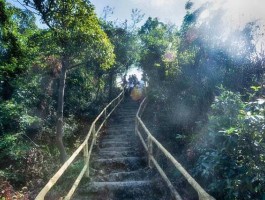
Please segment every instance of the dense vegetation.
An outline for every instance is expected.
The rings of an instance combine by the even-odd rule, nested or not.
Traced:
[[[264,128],[265,120],[264,77],[265,53],[259,44],[264,42],[260,21],[251,21],[239,29],[225,30],[225,25],[218,21],[225,13],[212,9],[212,4],[206,4],[197,9],[193,9],[193,4],[189,1],[186,5],[187,12],[180,28],[160,22],[157,18],[148,18],[141,27],[137,29],[137,24],[144,17],[138,9],[132,11],[132,23],[125,22],[121,25],[107,20],[107,16],[113,11],[108,6],[103,19],[98,19],[94,12],[94,7],[87,1],[79,0],[74,3],[70,1],[38,1],[24,0],[25,5],[39,15],[47,28],[42,29],[37,27],[34,12],[17,8],[9,4],[4,0],[0,0],[0,157],[0,197],[34,198],[36,194],[58,167],[67,157],[82,138],[82,132],[104,104],[116,94],[115,79],[127,71],[132,64],[142,67],[144,80],[148,82],[148,94],[150,103],[147,112],[153,115],[146,118],[160,141],[172,152],[203,187],[218,199],[263,199],[265,192],[265,143]],[[210,11],[206,20],[202,16],[205,11]]]
[[[156,133],[159,139],[186,167],[199,183],[217,199],[263,199],[265,192],[265,170],[264,101],[264,50],[257,44],[264,41],[264,36],[261,32],[262,25],[260,21],[246,23],[241,29],[231,29],[222,24],[223,10],[212,10],[212,4],[206,4],[197,9],[192,10],[192,2],[186,4],[187,13],[180,29],[171,26],[160,22],[155,18],[149,18],[141,28],[139,34],[142,44],[141,57],[139,63],[148,79],[150,103],[149,112],[154,119],[150,126]],[[206,10],[210,13],[207,18],[201,18]],[[147,121],[150,116],[146,116]]]
[[[82,133],[97,114],[104,104],[118,92],[114,87],[116,77],[134,61],[134,56],[128,56],[134,47],[135,36],[124,26],[98,19],[95,14],[93,5],[86,1],[64,2],[66,1],[24,1],[25,5],[33,11],[20,9],[9,4],[4,0],[0,0],[0,48],[1,52],[0,63],[0,151],[0,184],[1,192],[0,197],[32,199],[58,167],[74,149],[76,145],[83,137]],[[38,14],[47,28],[37,28],[34,12]]]

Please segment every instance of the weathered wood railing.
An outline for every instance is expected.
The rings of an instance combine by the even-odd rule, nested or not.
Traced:
[[[141,116],[146,106],[146,99],[144,99],[141,104],[138,110],[136,117],[135,131],[138,136],[139,136],[142,143],[144,147],[148,154],[148,162],[150,169],[154,165],[168,186],[173,196],[176,200],[182,200],[181,196],[179,194],[176,190],[164,171],[163,170],[156,160],[153,155],[153,144],[156,145],[157,149],[161,151],[164,155],[164,156],[168,158],[175,167],[185,178],[198,194],[199,200],[214,200],[214,198],[207,193],[191,176],[177,160],[158,142],[153,136],[147,128],[141,119]],[[147,137],[143,137],[142,133],[143,131]]]
[[[84,141],[83,142],[76,150],[71,156],[61,167],[55,174],[48,182],[45,186],[40,192],[35,199],[36,200],[43,200],[46,195],[49,191],[56,183],[70,165],[79,154],[83,149],[84,161],[84,166],[72,186],[68,193],[64,199],[64,200],[68,200],[71,199],[71,198],[79,184],[83,176],[89,177],[89,166],[90,156],[98,134],[104,125],[111,114],[116,108],[123,99],[124,97],[124,89],[119,95],[108,104],[96,118],[92,123],[89,131]],[[88,143],[89,139],[93,139],[92,140],[90,144]],[[98,122],[99,124],[96,123]]]

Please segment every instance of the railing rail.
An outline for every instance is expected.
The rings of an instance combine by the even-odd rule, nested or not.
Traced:
[[[147,128],[141,119],[141,116],[146,106],[146,98],[145,98],[140,105],[140,106],[136,115],[135,133],[138,135],[148,155],[148,162],[150,169],[154,165],[168,186],[173,196],[176,200],[182,200],[181,196],[179,194],[176,190],[164,171],[163,170],[156,160],[153,155],[153,144],[157,146],[157,147],[171,162],[175,167],[185,178],[198,194],[199,200],[214,200],[214,198],[207,193],[195,180],[185,169],[163,146],[155,139],[151,133]],[[147,144],[139,128],[140,127],[147,136]]]
[[[70,200],[75,191],[79,184],[83,176],[89,177],[89,166],[90,156],[98,134],[106,122],[109,117],[116,108],[124,98],[124,89],[120,94],[107,105],[96,118],[92,123],[92,124],[84,141],[83,142],[75,151],[71,156],[61,167],[55,174],[48,182],[45,186],[40,192],[35,199],[36,200],[43,200],[46,195],[64,173],[70,165],[83,149],[84,162],[84,166],[75,181],[68,193],[64,199],[65,200]],[[92,139],[92,140],[89,147],[89,142],[88,144],[89,139]],[[98,122],[100,123],[97,129],[97,123]],[[101,120],[99,119],[103,118],[101,122],[101,124],[99,121]],[[91,137],[92,134],[92,138]]]

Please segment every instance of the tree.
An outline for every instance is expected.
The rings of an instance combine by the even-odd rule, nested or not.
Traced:
[[[35,9],[40,15],[43,21],[49,28],[52,32],[52,37],[54,38],[54,42],[58,45],[59,51],[53,53],[59,55],[62,64],[59,80],[59,84],[57,106],[57,128],[56,135],[57,145],[60,152],[60,158],[61,162],[66,161],[67,156],[63,142],[63,129],[64,95],[67,70],[77,67],[82,66],[88,67],[90,62],[96,60],[102,68],[108,68],[113,64],[114,60],[113,48],[106,35],[99,26],[99,22],[94,12],[94,8],[89,1],[82,0],[78,0],[73,3],[71,0],[61,0],[57,1],[47,0],[43,1],[39,0],[24,0],[25,4]]]
[[[264,59],[261,59],[265,52],[258,52],[255,46],[255,35],[260,28],[255,21],[248,23],[240,30],[234,27],[230,29],[223,24],[224,10],[216,10],[211,7],[214,3],[205,4],[196,10],[192,10],[192,3],[190,0],[186,5],[187,13],[180,29],[170,36],[170,27],[154,19],[149,18],[139,31],[142,43],[142,50],[140,63],[149,79],[149,100],[153,102],[147,108],[150,112],[156,114],[151,124],[156,124],[153,130],[157,130],[158,138],[166,144],[169,151],[179,156],[180,160],[196,177],[200,182],[219,199],[260,199],[264,193],[264,164],[264,147],[262,127],[264,123],[264,96],[260,89],[264,84]],[[174,62],[166,63],[167,52],[173,52],[175,56]],[[219,85],[224,85],[228,90],[223,91],[218,90]],[[175,70],[175,74],[167,73],[167,68]],[[250,90],[254,90],[258,93],[253,95]],[[250,98],[252,102],[243,103]],[[177,41],[171,45],[171,41]],[[205,17],[206,12],[210,15]]]
[[[112,68],[108,70],[108,81],[109,95],[109,99],[113,98],[112,97],[113,84],[115,79],[116,75],[120,73],[126,72],[131,65],[137,62],[138,57],[139,53],[139,48],[138,39],[136,35],[133,31],[134,30],[130,30],[126,27],[122,27],[111,22],[102,21],[102,26],[104,30],[110,39],[110,40],[114,46],[115,60],[115,64]]]
[[[34,51],[34,48],[29,47],[30,38],[38,28],[35,25],[35,19],[34,15],[30,12],[19,9],[9,5],[4,1],[6,0],[1,0],[0,3],[0,41],[0,78],[1,82],[0,91],[0,98],[4,100],[8,100],[12,97],[13,89],[12,82],[15,77],[25,72],[29,67],[29,63],[33,60],[28,58],[31,56]]]
[[[159,22],[157,18],[153,19],[149,17],[145,23],[141,28],[139,31],[139,33],[142,43],[140,64],[145,72],[146,72],[148,77],[151,78],[150,83],[152,86],[150,87],[155,87],[160,84],[155,84],[156,81],[160,79],[159,75],[161,75],[161,79],[165,73],[162,57],[166,50],[169,44],[167,40],[167,29],[166,25],[161,22]]]

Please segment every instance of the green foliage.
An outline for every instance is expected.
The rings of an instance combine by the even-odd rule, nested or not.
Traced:
[[[64,1],[51,2],[45,1],[38,1],[24,0],[25,3],[35,8],[40,14],[44,23],[49,27],[53,35],[53,42],[57,43],[57,44],[61,50],[61,54],[69,58],[72,65],[81,61],[96,61],[103,68],[109,68],[114,62],[113,48],[106,35],[99,26],[99,22],[94,12],[94,8],[91,2],[80,0],[74,2],[76,3]]]
[[[107,97],[107,95],[104,89],[106,82],[103,75],[97,73],[97,69],[95,70],[88,71],[84,68],[80,68],[69,73],[69,77],[67,81],[68,85],[66,89],[66,98],[67,100],[65,104],[66,108],[66,115],[70,113],[74,114],[75,116],[82,117],[87,117],[91,115],[93,116],[99,112],[100,105],[104,102]]]
[[[0,0],[0,125],[0,182],[5,181],[6,185],[1,186],[1,191],[8,192],[15,197],[20,199],[20,192],[14,192],[25,185],[30,192],[32,199],[58,167],[56,159],[59,153],[55,148],[55,127],[59,80],[62,69],[66,64],[67,72],[65,98],[66,96],[64,128],[65,139],[68,146],[67,150],[71,151],[74,145],[72,141],[81,138],[80,131],[83,121],[94,117],[107,98],[106,89],[108,75],[105,70],[110,69],[115,61],[114,50],[117,55],[116,63],[118,69],[117,74],[136,61],[136,57],[128,54],[136,53],[134,44],[136,37],[123,28],[111,27],[110,36],[112,35],[111,41],[103,30],[95,14],[93,5],[87,1],[79,1],[71,2],[59,1],[55,3],[48,1],[23,1],[36,8],[49,29],[42,30],[38,29],[35,23],[35,18],[32,12],[16,8],[4,0]],[[127,51],[126,58],[121,55]],[[119,44],[119,39],[125,42]],[[115,43],[115,49],[111,42]],[[12,190],[10,183],[14,186]]]
[[[210,125],[210,129],[212,125],[215,129],[222,129],[220,128],[228,129],[232,127],[230,126],[237,124],[238,120],[240,120],[240,115],[242,114],[243,116],[244,112],[243,110],[244,108],[244,104],[241,99],[240,95],[224,89],[223,87],[220,87],[220,92],[221,92],[220,96],[216,97],[214,102],[211,107],[212,109],[210,117],[209,115]]]
[[[114,97],[113,92],[113,88],[115,85],[115,79],[120,75],[124,73],[126,74],[130,66],[134,64],[138,61],[139,57],[139,51],[140,46],[139,43],[139,39],[135,31],[135,24],[138,23],[141,17],[139,15],[139,11],[134,10],[132,16],[136,17],[132,28],[128,28],[127,24],[123,25],[119,25],[113,22],[107,21],[101,21],[101,25],[103,29],[106,33],[114,47],[115,59],[115,63],[112,68],[106,71],[107,78],[108,92],[109,100]]]
[[[265,145],[264,141],[265,137],[263,133],[265,121],[264,114],[264,100],[260,99],[255,101],[244,103],[240,100],[240,95],[226,90],[222,88],[222,92],[214,101],[209,118],[209,131],[204,137],[204,145],[197,146],[197,149],[200,153],[196,166],[193,170],[195,175],[208,183],[208,189],[214,193],[216,198],[233,199],[261,199],[264,192],[265,178]]]
[[[105,31],[111,42],[114,46],[115,60],[115,66],[116,70],[123,71],[136,62],[139,53],[138,50],[138,46],[137,41],[138,39],[134,33],[125,27],[118,26],[111,22],[104,22],[104,20],[101,24],[104,31]]]
[[[2,67],[6,63],[9,70],[11,72],[16,70],[16,66],[11,64],[17,64],[18,70],[23,70],[22,63],[28,59],[27,57],[32,50],[27,46],[29,42],[30,37],[34,34],[37,29],[35,22],[35,17],[30,11],[26,11],[7,5],[2,1],[1,3],[3,7],[0,8],[2,9],[1,13],[5,16],[0,25],[1,31],[0,29],[1,42],[0,40],[1,49],[2,53],[0,62],[2,69],[7,69]],[[20,63],[17,63],[19,59]]]
[[[263,87],[264,77],[263,62],[255,45],[256,23],[248,23],[242,30],[227,30],[220,20],[224,15],[224,10],[214,10],[211,3],[202,6],[195,10],[192,9],[193,3],[189,0],[186,4],[187,13],[179,30],[173,28],[154,19],[149,18],[139,31],[142,47],[141,51],[140,64],[147,78],[149,86],[148,91],[151,109],[154,116],[154,124],[161,133],[158,137],[163,138],[164,142],[173,143],[168,148],[178,155],[181,150],[193,147],[198,154],[198,160],[194,155],[191,161],[184,158],[183,162],[192,168],[193,173],[198,181],[218,199],[261,199],[264,192],[264,153],[264,120],[263,105],[264,91]],[[210,16],[205,19],[201,16],[206,10]],[[167,54],[174,58],[169,64],[166,58]],[[246,99],[250,102],[245,103]],[[195,162],[196,166],[192,167]]]
[[[255,36],[258,28],[256,22],[251,22],[240,30],[231,31],[224,37],[222,19],[223,11],[211,12],[211,2],[193,11],[193,2],[189,1],[185,5],[187,12],[180,29],[161,22],[157,19],[148,18],[138,32],[135,25],[144,17],[138,9],[132,11],[133,24],[131,28],[126,22],[120,26],[112,22],[100,22],[97,18],[92,4],[85,0],[78,0],[74,2],[69,0],[49,1],[23,0],[26,4],[36,9],[49,29],[41,30],[36,27],[34,13],[13,7],[4,0],[0,0],[0,153],[0,181],[8,179],[18,186],[25,185],[32,191],[34,186],[41,187],[52,172],[57,166],[54,157],[58,156],[58,151],[54,149],[56,114],[65,111],[64,131],[69,149],[74,138],[78,137],[80,122],[84,119],[91,119],[100,109],[112,92],[115,78],[118,74],[122,74],[133,64],[139,64],[144,72],[144,77],[148,82],[148,92],[155,123],[163,132],[163,139],[170,141],[172,152],[178,152],[190,142],[198,156],[194,161],[193,173],[206,188],[218,199],[261,199],[264,193],[265,183],[264,104],[264,71],[262,67],[264,61],[262,52],[258,52],[255,45]],[[62,106],[65,110],[56,110],[58,106],[58,96],[59,80],[64,78],[61,73],[65,68],[67,72],[65,95],[66,103]],[[202,21],[201,14],[209,9],[209,17]],[[79,168],[80,162],[76,162],[69,176]],[[9,183],[4,184],[3,191],[11,191]],[[175,148],[177,143],[180,149]]]
[[[58,1],[54,2],[46,0],[44,1],[24,0],[24,3],[34,9],[39,13],[44,23],[48,26],[51,33],[47,37],[48,39],[52,38],[52,40],[58,47],[48,56],[59,58],[60,66],[58,94],[56,120],[56,138],[60,155],[60,159],[62,163],[66,161],[67,155],[63,142],[63,137],[64,127],[63,123],[64,115],[64,97],[67,73],[68,70],[82,66],[90,67],[90,66],[108,70],[114,63],[115,56],[113,52],[113,47],[104,31],[100,27],[98,18],[96,16],[93,5],[89,1],[83,0],[78,0],[74,2],[70,1]]]
[[[0,121],[1,129],[2,134],[5,129],[11,130],[9,129],[15,129],[16,131],[19,127],[19,119],[21,112],[22,111],[20,106],[19,106],[15,103],[11,101],[6,101],[1,104],[1,111],[0,109],[1,115]]]
[[[153,19],[152,18],[148,18],[144,25],[143,25],[139,31],[140,36],[142,44],[141,53],[140,64],[149,80],[150,87],[155,90],[160,90],[159,87],[163,87],[164,81],[171,80],[171,78],[175,78],[179,73],[178,58],[178,52],[179,38],[175,36],[176,32],[176,29],[160,22],[159,22],[157,18]]]
[[[4,16],[2,21],[0,23],[0,52],[1,50],[0,59],[0,98],[6,100],[11,98],[12,94],[14,88],[13,81],[17,76],[24,73],[29,67],[30,63],[35,57],[31,57],[36,50],[34,46],[30,45],[31,41],[31,37],[34,35],[37,30],[35,23],[35,18],[31,12],[22,10],[5,3],[5,1],[1,0],[1,16]]]
[[[256,92],[260,90],[261,88],[261,86],[251,86],[251,90],[252,89]]]

